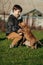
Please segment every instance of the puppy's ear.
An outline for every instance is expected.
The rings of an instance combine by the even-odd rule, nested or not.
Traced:
[[[21,26],[23,25],[23,22],[22,22],[17,25]]]
[[[26,25],[26,23],[24,22],[20,23],[19,24],[20,27],[25,27]]]

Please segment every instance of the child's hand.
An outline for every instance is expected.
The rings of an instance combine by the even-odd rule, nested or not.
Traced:
[[[19,33],[19,35],[22,35],[22,33]]]
[[[22,29],[20,29],[19,28],[18,33],[22,33]]]

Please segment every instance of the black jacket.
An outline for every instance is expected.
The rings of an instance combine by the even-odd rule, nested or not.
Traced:
[[[20,27],[18,25],[20,21],[17,20],[16,17],[15,17],[12,15],[10,15],[8,19],[8,21],[6,27],[6,35],[7,35],[12,32],[17,32]]]

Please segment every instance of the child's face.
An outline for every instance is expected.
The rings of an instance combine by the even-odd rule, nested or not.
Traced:
[[[17,19],[19,17],[21,13],[20,10],[16,9],[18,10],[14,10],[14,15]]]

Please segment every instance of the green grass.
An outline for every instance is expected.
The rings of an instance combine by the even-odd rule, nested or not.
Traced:
[[[38,49],[34,49],[28,48],[25,46],[21,46],[10,49],[9,46],[10,45],[12,41],[11,40],[3,39],[7,36],[4,35],[6,34],[1,32],[0,35],[0,65],[43,65],[43,47],[40,48],[40,46]],[[43,39],[43,31],[33,31],[35,30],[32,31],[35,36],[36,36],[36,38],[40,40],[41,39]]]

